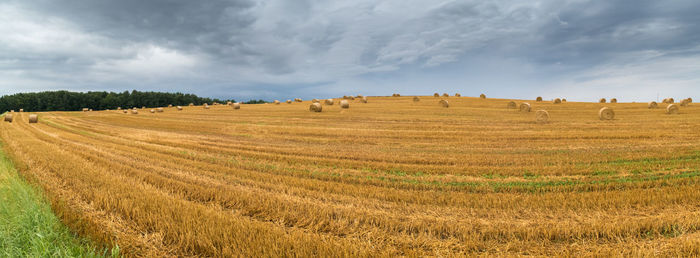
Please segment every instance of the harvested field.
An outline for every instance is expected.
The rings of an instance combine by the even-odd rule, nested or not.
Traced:
[[[685,256],[700,255],[700,133],[700,105],[683,106],[679,115],[666,115],[666,109],[648,109],[648,103],[615,103],[615,120],[600,121],[598,103],[569,102],[565,105],[548,102],[530,102],[532,110],[546,110],[552,116],[547,123],[536,123],[535,112],[516,112],[503,106],[510,99],[450,98],[450,108],[442,108],[435,100],[414,102],[412,97],[372,97],[372,102],[343,110],[340,105],[323,106],[323,112],[309,112],[310,100],[298,105],[246,105],[238,110],[222,105],[149,115],[126,115],[113,111],[40,113],[41,123],[28,125],[28,113],[15,113],[15,123],[0,123],[0,134],[6,151],[24,177],[42,188],[60,219],[76,232],[105,245],[118,244],[124,256],[312,256],[316,257],[522,255],[567,256]]]

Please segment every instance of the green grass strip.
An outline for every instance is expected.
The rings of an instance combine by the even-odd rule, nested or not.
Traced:
[[[109,252],[105,251],[101,252],[90,246],[89,241],[77,237],[68,230],[53,213],[48,202],[43,197],[40,190],[27,183],[18,173],[13,164],[1,150],[0,153],[0,257],[119,257],[118,247]]]

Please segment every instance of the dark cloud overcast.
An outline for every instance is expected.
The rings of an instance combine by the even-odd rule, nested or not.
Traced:
[[[407,94],[430,94],[436,91],[477,95],[482,92],[499,97],[530,98],[534,95],[590,100],[603,94],[629,100],[655,98],[657,93],[678,98],[697,95],[700,90],[700,2],[696,1],[423,1],[407,0],[385,1],[357,1],[211,0],[207,1],[163,0],[138,1],[72,0],[0,0],[0,94],[28,91],[65,89],[72,90],[158,90],[191,92],[212,97],[257,98],[323,97],[351,94],[384,95],[396,92]]]

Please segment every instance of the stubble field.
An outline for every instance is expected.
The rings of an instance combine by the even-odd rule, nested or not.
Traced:
[[[39,113],[39,124],[27,124],[28,113],[15,113],[14,123],[0,123],[0,134],[6,152],[14,161],[25,178],[43,188],[56,214],[73,230],[106,246],[117,245],[125,256],[452,256],[468,254],[561,255],[700,255],[700,105],[683,106],[678,115],[665,115],[665,103],[658,109],[648,109],[646,103],[555,103],[530,101],[533,112],[525,113],[505,107],[510,100],[448,97],[450,108],[439,107],[437,98],[423,96],[418,103],[411,97],[370,97],[368,104],[351,101],[349,109],[324,105],[321,113],[309,112],[309,103],[242,105],[238,111],[228,106],[171,108],[153,114],[141,109],[138,115],[116,111]],[[615,109],[616,120],[600,121],[597,110],[605,106]],[[546,109],[551,117],[549,123],[535,123],[535,110]]]

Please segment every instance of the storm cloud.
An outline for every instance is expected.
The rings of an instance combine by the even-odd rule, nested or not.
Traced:
[[[322,97],[355,94],[384,95],[399,92],[406,94],[431,94],[436,91],[474,95],[484,92],[489,96],[509,98],[564,97],[574,100],[592,100],[602,96],[614,96],[622,100],[641,101],[658,96],[681,98],[700,94],[700,1],[436,1],[353,1],[215,0],[205,1],[159,0],[144,1],[64,0],[18,0],[0,2],[0,95],[20,92],[64,89],[80,91],[97,90],[124,91],[130,89],[190,92],[211,97],[240,98],[261,98]]]

